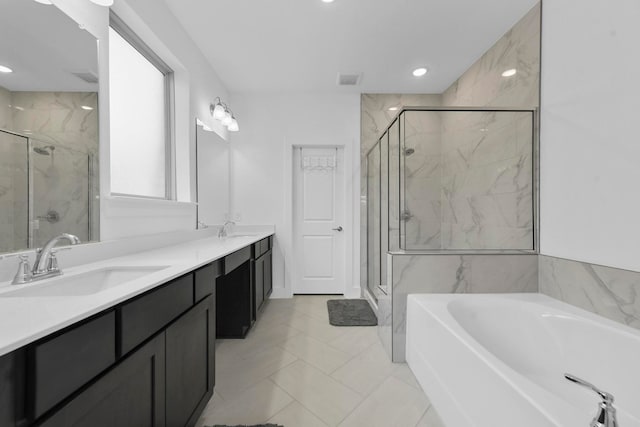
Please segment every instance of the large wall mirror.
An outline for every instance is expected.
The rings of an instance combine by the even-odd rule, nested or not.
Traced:
[[[84,242],[99,240],[98,123],[98,82],[97,41],[90,33],[80,28],[77,23],[53,5],[42,4],[33,0],[0,0],[0,65],[6,68],[0,74],[0,253],[38,247],[52,237],[63,232],[75,234]]]
[[[230,171],[229,167],[230,155],[228,142],[215,133],[207,130],[201,124],[196,126],[197,186],[198,208],[197,212],[199,227],[223,224],[229,217],[230,191]]]

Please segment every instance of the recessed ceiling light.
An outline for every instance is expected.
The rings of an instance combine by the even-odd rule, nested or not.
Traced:
[[[425,76],[423,75],[427,74],[427,68],[421,67],[419,68],[417,68],[412,72],[413,76],[418,77]]]
[[[19,106],[14,106],[15,109],[20,111],[24,111],[25,109],[23,107]]]
[[[80,107],[84,110],[90,111],[93,110],[93,107],[87,106],[88,105],[83,105]]]
[[[322,2],[327,3],[331,3],[335,1],[333,0],[322,0]]]
[[[2,65],[0,65],[0,72],[5,73],[12,73],[13,71],[12,69],[6,66]]]
[[[517,70],[515,69],[509,69],[505,71],[502,74],[503,77],[509,77],[514,76],[517,72]]]
[[[49,0],[34,0],[38,3],[47,5],[51,5],[53,3]]]
[[[398,109],[398,107],[392,107],[388,108],[388,111],[397,111]]]

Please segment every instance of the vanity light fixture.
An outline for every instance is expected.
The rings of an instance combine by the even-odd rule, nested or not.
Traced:
[[[233,121],[233,117],[231,113],[227,108],[225,111],[225,115],[221,122],[222,122],[223,125],[229,127]]]
[[[504,71],[502,74],[503,77],[509,77],[514,76],[517,72],[517,71],[514,67],[513,69],[509,69]]]
[[[235,132],[239,131],[239,126],[237,121],[231,110],[227,104],[221,101],[222,100],[218,96],[214,104],[210,104],[210,112],[213,118],[219,121],[231,132]]]
[[[81,107],[83,110],[90,111],[91,111],[95,108],[86,105],[82,105]]]
[[[416,77],[421,77],[427,74],[428,70],[428,69],[424,67],[420,67],[413,70],[412,74]]]
[[[239,131],[239,126],[237,120],[232,115],[232,120],[228,127],[228,130],[231,132],[235,132]]]
[[[210,106],[210,111],[214,119],[218,120],[222,120],[225,116],[225,108],[222,103],[220,99],[221,98],[217,98],[217,102],[214,107],[213,103]]]
[[[12,73],[13,71],[12,69],[6,66],[2,65],[0,65],[0,72],[3,73]]]

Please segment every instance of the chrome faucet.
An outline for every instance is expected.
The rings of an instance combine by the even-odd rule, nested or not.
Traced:
[[[599,395],[602,399],[599,405],[598,412],[590,424],[590,427],[618,427],[616,416],[616,411],[613,405],[614,399],[613,395],[610,394],[599,389],[592,384],[570,374],[564,374],[565,378],[570,381],[590,389]]]
[[[223,238],[227,237],[227,226],[231,225],[235,225],[235,222],[229,220],[224,223],[224,224],[220,229],[218,233],[218,238]]]
[[[53,247],[62,240],[66,240],[72,245],[80,243],[80,239],[76,236],[71,234],[64,233],[49,240],[43,247],[36,250],[37,255],[32,271],[29,267],[28,257],[25,255],[20,255],[20,262],[17,273],[13,280],[12,284],[22,284],[60,275],[62,274],[57,261],[56,254]]]

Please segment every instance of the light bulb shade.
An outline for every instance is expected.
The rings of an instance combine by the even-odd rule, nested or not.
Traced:
[[[222,120],[225,116],[225,109],[222,105],[221,103],[217,103],[213,111],[213,115],[214,119],[218,120]]]
[[[233,119],[233,118],[230,112],[227,110],[223,119],[222,118],[222,123],[224,126],[228,126],[232,123]]]
[[[115,0],[89,0],[93,3],[101,6],[105,6],[108,7],[113,5],[114,1]]]
[[[228,130],[231,132],[235,132],[239,131],[239,126],[237,120],[234,118],[232,118],[232,120],[228,127]]]

